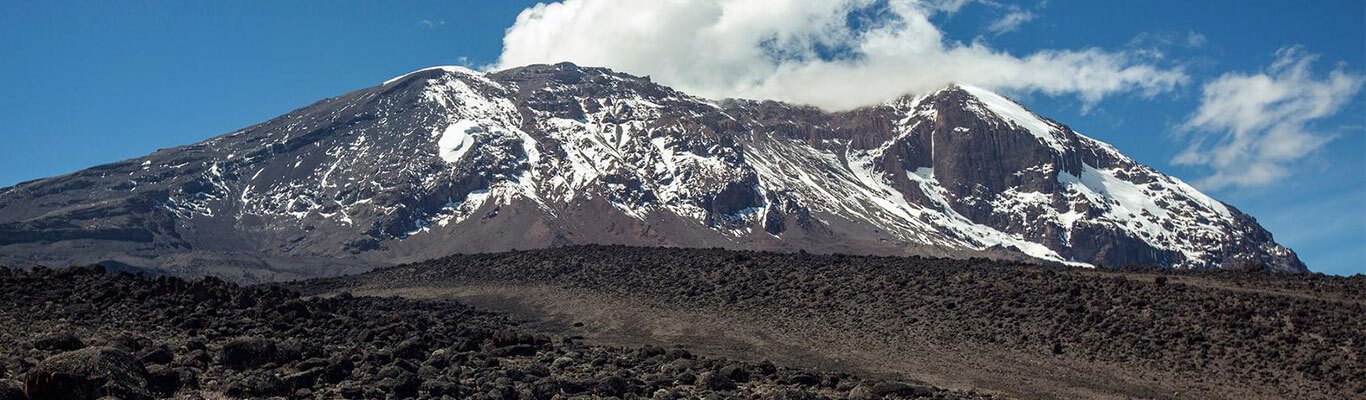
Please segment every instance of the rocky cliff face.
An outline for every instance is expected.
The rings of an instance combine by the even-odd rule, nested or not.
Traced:
[[[1304,271],[1304,265],[1250,217],[1057,122],[1037,116],[1012,101],[983,89],[960,85],[840,114],[775,102],[702,100],[635,76],[559,63],[529,66],[487,74],[449,66],[421,70],[372,87],[325,100],[265,122],[194,145],[162,150],[143,157],[0,190],[0,254],[7,263],[113,262],[189,273],[225,273],[203,268],[226,265],[260,279],[335,273],[456,253],[590,243],[852,252],[856,253],[1029,258],[1088,265],[1157,264],[1179,268],[1219,268],[1258,262],[1279,270]]]

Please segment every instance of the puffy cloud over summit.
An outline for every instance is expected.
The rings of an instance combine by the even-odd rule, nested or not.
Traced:
[[[1089,104],[1113,94],[1129,92],[1150,95],[1169,90],[1189,79],[1183,71],[1155,66],[1135,54],[1094,48],[1047,50],[1018,55],[998,50],[983,42],[962,43],[948,40],[929,18],[937,13],[951,13],[963,6],[959,2],[923,2],[908,0],[782,0],[761,2],[741,0],[567,0],[536,5],[523,11],[506,33],[498,67],[567,61],[651,76],[657,81],[700,96],[715,98],[737,97],[780,100],[814,105],[829,109],[847,109],[879,102],[904,94],[931,90],[956,81],[1004,91],[1034,91],[1052,95],[1075,95]]]

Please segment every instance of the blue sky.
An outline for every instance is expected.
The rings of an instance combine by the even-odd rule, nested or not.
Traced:
[[[273,117],[317,100],[374,84],[415,69],[442,64],[490,65],[498,62],[505,32],[531,1],[294,2],[290,1],[194,2],[52,2],[0,2],[0,145],[0,187],[137,156],[162,148],[191,143]],[[1189,146],[1192,135],[1183,126],[1202,106],[1202,86],[1226,74],[1255,74],[1268,71],[1281,50],[1292,46],[1317,58],[1308,69],[1317,78],[1335,69],[1360,76],[1366,69],[1366,2],[1178,1],[1054,1],[1042,5],[970,1],[957,10],[929,15],[947,43],[980,44],[1000,53],[1022,57],[1042,51],[1099,49],[1106,52],[1144,55],[1146,63],[1183,73],[1185,80],[1155,94],[1121,90],[1089,103],[1073,93],[1051,95],[1029,90],[1012,91],[1020,102],[1163,171],[1193,182],[1211,174],[1209,165],[1179,165],[1172,161]],[[1284,163],[1291,173],[1265,184],[1206,188],[1208,193],[1253,215],[1283,243],[1295,249],[1313,270],[1339,274],[1366,273],[1366,107],[1362,94],[1356,92],[1344,106],[1303,126],[1332,140],[1314,151]],[[1013,24],[1000,25],[1012,13],[1022,16]]]

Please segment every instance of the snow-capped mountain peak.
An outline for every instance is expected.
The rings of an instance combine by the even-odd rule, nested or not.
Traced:
[[[1304,270],[1304,265],[1249,217],[1100,143],[988,90],[962,84],[873,107],[838,113],[768,101],[700,99],[635,76],[561,63],[486,73],[459,67],[432,67],[396,77],[378,86],[327,99],[272,120],[205,142],[4,190],[0,200],[0,253],[27,257],[57,242],[93,242],[100,251],[73,254],[88,261],[112,256],[163,264],[168,254],[261,252],[282,259],[350,257],[369,262],[393,262],[466,252],[590,242],[952,256],[1024,257],[1081,265],[1148,263],[1187,268],[1232,266],[1251,260],[1287,270]],[[64,226],[57,241],[25,240],[51,226]],[[111,238],[110,231],[137,232],[140,242]],[[95,205],[71,205],[65,198],[105,198]]]

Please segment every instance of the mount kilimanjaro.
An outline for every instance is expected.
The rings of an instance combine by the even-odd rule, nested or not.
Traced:
[[[1283,271],[1307,271],[1304,264],[1251,217],[1067,127],[990,91],[960,84],[851,111],[831,113],[810,107],[767,101],[701,99],[632,75],[562,63],[484,73],[457,67],[435,67],[406,74],[378,85],[321,101],[259,124],[198,143],[0,190],[0,265],[112,263],[185,275],[216,274],[243,280],[268,280],[336,274],[454,254],[592,243],[927,256],[1012,258],[1097,266],[1152,264],[1175,268],[1230,268],[1252,263]]]

